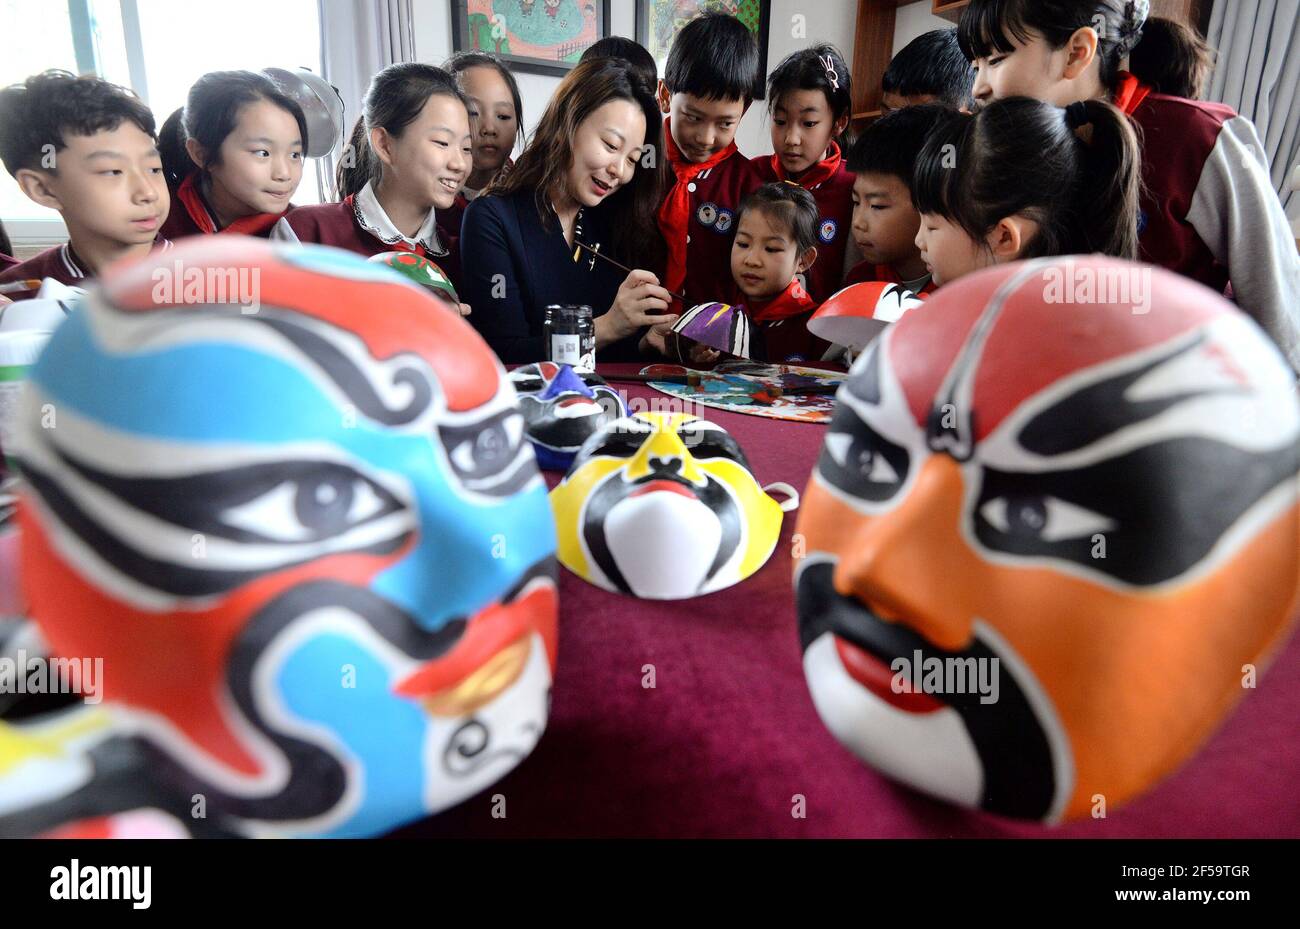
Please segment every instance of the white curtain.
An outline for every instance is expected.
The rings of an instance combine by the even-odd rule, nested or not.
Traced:
[[[1209,99],[1227,104],[1254,122],[1264,144],[1273,182],[1291,219],[1300,218],[1300,193],[1290,190],[1294,168],[1300,161],[1300,2],[1296,0],[1215,0],[1206,41],[1218,51],[1218,60],[1207,94]]]
[[[344,141],[362,110],[362,102],[373,74],[392,64],[416,60],[412,0],[318,0],[321,28],[321,54],[323,77],[338,89],[345,106]],[[322,161],[330,182],[323,189],[332,190],[334,170],[340,150]]]

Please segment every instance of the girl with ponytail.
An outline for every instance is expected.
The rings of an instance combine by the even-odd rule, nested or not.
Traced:
[[[945,115],[930,135],[918,159],[911,191],[922,220],[916,242],[936,284],[943,285],[980,268],[1009,261],[1059,255],[1098,253],[1134,260],[1138,252],[1139,145],[1123,113],[1101,100],[1077,102],[1064,109],[1031,98],[1015,97],[990,103],[974,115],[953,111]]]
[[[159,135],[159,150],[174,205],[160,235],[169,239],[201,234],[234,233],[263,236],[293,207],[290,201],[302,178],[304,153],[308,139],[305,117],[297,103],[281,92],[266,75],[248,71],[226,71],[206,73],[191,87],[185,107],[167,118]]]
[[[1203,79],[1206,50],[1195,42],[1165,43],[1166,55],[1147,54],[1144,37],[1151,0],[972,0],[961,16],[958,38],[963,51],[977,70],[973,94],[978,105],[1013,96],[1029,96],[1063,107],[1079,101],[1109,101],[1124,112],[1136,126],[1142,146],[1142,189],[1139,219],[1141,260],[1171,269],[1224,293],[1230,283],[1236,302],[1270,334],[1296,370],[1300,370],[1300,257],[1270,174],[1263,145],[1253,124],[1225,105],[1198,101],[1156,90],[1187,89]],[[1158,42],[1169,31],[1157,23],[1152,39]],[[1189,56],[1187,61],[1170,62],[1167,55]]]
[[[298,207],[274,227],[272,239],[332,245],[368,257],[387,251],[405,251],[430,258],[459,289],[459,256],[455,238],[438,225],[436,210],[450,208],[471,167],[471,134],[465,98],[449,72],[428,64],[397,63],[374,75],[365,98],[363,116],[354,128],[336,177],[342,202]]]

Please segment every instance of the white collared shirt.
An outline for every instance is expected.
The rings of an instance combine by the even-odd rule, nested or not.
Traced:
[[[412,251],[419,245],[427,255],[444,256],[449,252],[438,239],[436,220],[436,211],[431,209],[422,225],[413,238],[408,238],[395,227],[377,199],[372,188],[373,182],[369,181],[355,196],[353,202],[354,213],[359,225],[377,239],[387,245],[401,243]]]

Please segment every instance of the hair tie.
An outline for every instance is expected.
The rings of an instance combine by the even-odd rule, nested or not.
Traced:
[[[827,80],[831,83],[833,91],[838,91],[839,87],[838,74],[835,68],[833,59],[830,55],[824,56],[819,55],[818,59],[821,64],[825,68]]]
[[[1069,105],[1065,109],[1065,119],[1068,127],[1073,130],[1076,130],[1083,126],[1088,125],[1092,122],[1092,117],[1085,102],[1079,101]]]

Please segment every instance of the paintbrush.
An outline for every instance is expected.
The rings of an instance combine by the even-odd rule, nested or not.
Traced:
[[[599,258],[630,274],[633,270],[614,259],[601,253],[599,242],[594,248],[581,242],[576,242],[573,258],[576,264],[579,260],[580,250],[587,250],[592,256],[590,268],[594,269],[595,258]],[[687,301],[684,292],[670,292],[671,295],[680,301],[684,307]]]
[[[655,375],[635,373],[629,374],[604,374],[605,380],[613,382],[624,382],[643,383],[660,382],[693,386],[699,386],[702,381],[702,375],[696,371],[688,374],[671,374]]]

